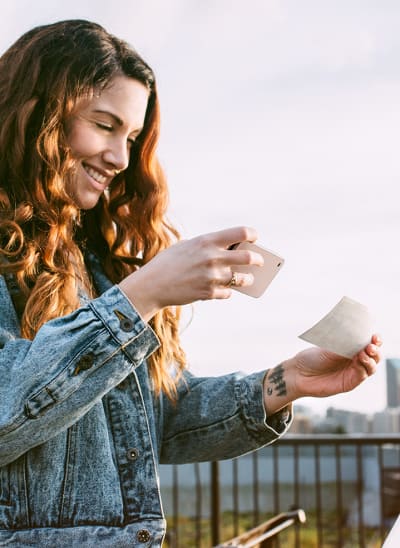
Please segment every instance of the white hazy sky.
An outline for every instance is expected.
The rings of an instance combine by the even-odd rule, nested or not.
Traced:
[[[236,293],[230,301],[195,303],[191,324],[182,334],[192,370],[201,375],[214,375],[236,370],[249,372],[271,366],[307,346],[296,337],[322,317],[344,294],[368,306],[384,339],[384,357],[400,357],[399,315],[400,309],[399,203],[400,159],[400,3],[395,0],[247,0],[70,0],[66,2],[47,0],[2,2],[0,48],[2,52],[22,33],[36,25],[68,18],[87,18],[98,22],[135,46],[157,73],[162,111],[162,136],[159,155],[168,175],[171,191],[170,217],[185,238],[243,223],[257,228],[262,244],[284,255],[287,264],[262,298],[256,300]],[[323,400],[307,399],[302,402],[320,412],[329,405],[368,412],[383,410],[386,402],[384,366],[381,370],[353,393]],[[185,311],[185,322],[190,321],[192,310]]]

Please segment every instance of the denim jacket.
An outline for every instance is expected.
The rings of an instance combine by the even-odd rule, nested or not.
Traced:
[[[178,388],[178,401],[174,407],[167,398],[153,394],[145,360],[159,345],[158,339],[119,288],[107,280],[96,258],[91,255],[89,266],[100,297],[92,300],[82,297],[82,306],[70,315],[50,321],[42,326],[33,341],[21,338],[18,318],[4,278],[0,280],[0,546],[55,548],[161,546],[165,531],[165,523],[159,489],[158,463],[178,463],[230,458],[251,451],[276,439],[286,431],[291,421],[290,407],[267,419],[263,403],[262,382],[265,371],[244,376],[236,374],[215,378],[197,378],[187,373]]]

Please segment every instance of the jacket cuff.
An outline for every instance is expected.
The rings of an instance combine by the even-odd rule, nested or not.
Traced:
[[[111,336],[132,361],[136,367],[143,361],[149,357],[160,345],[159,339],[151,328],[140,316],[130,301],[124,294],[117,285],[114,285],[98,298],[91,301],[89,306]],[[140,336],[140,345],[134,344],[136,339]]]
[[[265,375],[265,371],[255,373],[251,374],[245,377],[240,384],[242,409],[248,430],[259,440],[267,434],[269,438],[276,439],[286,433],[290,426],[293,419],[291,403],[272,415],[268,417],[264,403],[263,382]]]

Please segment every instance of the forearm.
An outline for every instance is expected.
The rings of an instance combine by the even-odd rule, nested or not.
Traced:
[[[165,397],[163,397],[163,436],[161,448],[161,462],[167,464],[224,459],[232,458],[256,449],[275,441],[288,430],[292,417],[290,407],[284,413],[275,413],[272,417],[266,416],[263,394],[263,382],[264,372],[260,371],[249,375],[235,374],[204,378],[196,377],[186,372],[178,387],[178,400],[174,405]]]
[[[151,275],[147,275],[145,267],[130,275],[119,283],[119,287],[135,308],[141,317],[147,323],[161,308],[154,297],[154,289],[157,285],[157,279],[154,279]]]
[[[294,357],[283,362],[277,366],[267,371],[267,372],[264,378],[263,388],[264,392],[264,403],[268,417],[280,410],[300,397],[295,388],[294,377],[294,373],[296,365]]]

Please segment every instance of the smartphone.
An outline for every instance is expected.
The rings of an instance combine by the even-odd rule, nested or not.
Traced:
[[[244,287],[232,287],[232,289],[256,298],[260,297],[265,291],[284,264],[284,259],[275,253],[257,244],[248,242],[241,242],[230,247],[230,249],[243,250],[249,250],[254,251],[262,255],[264,262],[263,266],[253,265],[238,265],[233,267],[233,272],[252,273],[254,277],[254,281],[252,285]]]

